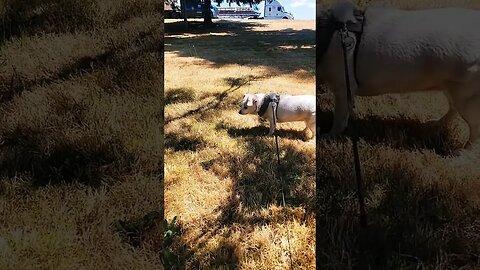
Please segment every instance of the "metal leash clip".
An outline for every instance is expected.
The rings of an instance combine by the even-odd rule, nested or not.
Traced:
[[[341,33],[342,43],[344,43],[347,49],[350,50],[354,46],[355,42],[355,41],[353,37],[349,35],[349,31],[346,23],[345,23],[340,32]]]

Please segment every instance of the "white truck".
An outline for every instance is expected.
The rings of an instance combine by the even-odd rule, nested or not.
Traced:
[[[275,0],[265,0],[264,17],[264,19],[286,19],[293,20],[294,16],[290,13],[285,11],[284,7],[283,7],[279,1]]]
[[[219,7],[218,10],[218,17],[221,19],[255,19],[259,18],[261,13],[259,12],[258,11],[258,7],[255,6],[251,7]]]

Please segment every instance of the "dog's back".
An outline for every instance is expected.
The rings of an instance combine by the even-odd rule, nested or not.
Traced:
[[[281,95],[279,104],[278,109],[278,118],[279,122],[301,121],[305,121],[315,116],[316,108],[316,97],[313,95],[299,95],[295,96],[287,95]]]
[[[359,95],[364,94],[368,95],[380,94],[384,91],[395,92],[415,91],[429,89],[445,89],[449,81],[462,81],[469,72],[469,68],[475,65],[480,66],[480,33],[475,26],[480,24],[480,11],[456,8],[448,8],[412,11],[408,11],[385,8],[369,8],[366,13],[367,18],[365,28],[359,49],[357,74],[362,83],[369,92],[362,93],[365,89],[359,90]]]

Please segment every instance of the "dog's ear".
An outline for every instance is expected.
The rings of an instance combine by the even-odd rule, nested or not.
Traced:
[[[253,98],[252,97],[248,97],[247,100],[247,106],[249,107],[253,106]]]

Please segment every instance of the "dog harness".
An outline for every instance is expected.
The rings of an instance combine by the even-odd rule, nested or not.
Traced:
[[[270,93],[264,97],[263,102],[257,113],[261,117],[265,114],[268,108],[268,106],[272,103],[270,102],[275,102],[278,106],[279,100],[280,102],[280,95],[278,95],[275,93]],[[279,110],[277,105],[276,107],[277,109],[275,110]],[[276,112],[275,113],[276,115]]]
[[[336,31],[340,32],[344,29],[345,25],[341,22],[337,21],[331,14],[329,10],[327,19],[317,20],[317,29],[323,29],[322,34],[317,40],[319,50],[317,53],[320,59],[327,50],[333,35]],[[356,44],[355,44],[353,60],[354,70],[356,70],[357,56],[362,35],[364,27],[365,19],[365,11],[358,9],[354,9],[354,16],[357,21],[356,23],[350,22],[347,23],[347,28],[348,32],[354,33],[356,38]],[[358,86],[359,84],[356,71],[354,72],[354,78]]]

